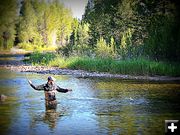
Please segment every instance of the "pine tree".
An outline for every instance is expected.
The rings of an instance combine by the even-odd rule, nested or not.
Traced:
[[[20,19],[18,31],[18,36],[20,41],[26,43],[33,43],[35,38],[36,38],[38,34],[37,27],[37,18],[35,14],[35,12],[32,5],[31,0],[24,0],[22,3],[21,9],[20,12]]]
[[[41,46],[48,47],[60,45],[66,45],[69,40],[70,35],[72,31],[72,15],[70,10],[66,8],[57,0],[48,1],[42,0],[43,1],[35,0],[24,0],[20,11],[20,19],[18,31],[18,35],[21,42],[27,43],[39,47]]]
[[[0,3],[0,36],[1,34],[0,39],[0,49],[9,49],[13,46],[15,38],[16,31],[15,30],[15,26],[17,19],[17,8],[18,2],[15,0],[1,0]]]

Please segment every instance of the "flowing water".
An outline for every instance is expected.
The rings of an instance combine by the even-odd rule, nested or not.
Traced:
[[[108,79],[86,78],[77,78],[73,76],[61,75],[54,75],[56,82],[60,87],[73,89],[73,91],[68,93],[57,93],[58,106],[56,110],[46,110],[43,91],[34,91],[28,84],[25,76],[27,75],[30,80],[36,85],[42,84],[46,82],[46,78],[50,75],[46,74],[46,75],[31,73],[23,73],[10,71],[2,68],[0,70],[0,94],[3,94],[9,97],[4,102],[0,102],[0,135],[15,135],[13,134],[21,135],[29,134],[30,135],[37,135],[41,134],[44,135],[48,134],[63,135],[102,135],[106,134],[117,135],[115,134],[130,135],[136,134],[143,135],[164,134],[164,121],[168,119],[180,119],[180,84],[173,82],[158,82],[138,81],[128,80]]]

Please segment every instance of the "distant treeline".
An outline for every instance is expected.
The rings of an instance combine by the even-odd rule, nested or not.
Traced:
[[[82,20],[74,19],[70,10],[66,8],[57,0],[46,1],[44,0],[24,0],[20,3],[15,0],[6,0],[4,1],[0,1],[0,33],[1,31],[0,43],[1,49],[8,49],[15,45],[28,50],[36,50],[44,48],[58,47],[57,51],[65,56],[76,55],[80,56],[84,55],[92,57],[108,58],[109,57],[117,59],[132,59],[142,57],[155,60],[176,61],[180,61],[180,25],[179,2],[174,0],[89,0],[86,7]]]
[[[95,47],[96,43],[99,38],[104,38],[109,45],[112,41],[112,37],[115,43],[115,52],[120,54],[123,58],[131,58],[139,56],[143,56],[148,57],[159,60],[180,60],[180,15],[179,0],[89,0],[86,7],[86,11],[84,15],[84,22],[89,23],[89,44]]]
[[[21,2],[18,0],[2,0],[0,3],[1,8],[0,17],[1,18],[0,23],[1,38],[0,41],[1,49],[8,49],[12,47],[13,45],[17,45],[22,48],[29,50],[35,50],[45,47],[43,48],[48,48],[59,45],[64,45],[68,42],[70,35],[72,31],[72,26],[73,18],[70,9],[65,8],[63,4],[62,4],[57,0],[45,1],[47,0],[22,0]]]

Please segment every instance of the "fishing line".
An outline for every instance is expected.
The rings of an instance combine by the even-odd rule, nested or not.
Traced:
[[[29,83],[30,80],[28,79],[27,72],[25,72],[25,77],[28,83]]]

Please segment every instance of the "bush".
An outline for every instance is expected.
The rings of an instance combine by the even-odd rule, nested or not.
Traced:
[[[31,54],[29,60],[33,65],[48,65],[50,61],[52,61],[56,58],[56,54],[52,53],[43,53],[35,52]]]
[[[115,53],[114,55],[114,51],[113,47],[112,47],[106,43],[106,42],[102,37],[98,40],[97,45],[97,47],[95,53],[96,51],[96,56],[102,58],[110,58],[114,57]]]

